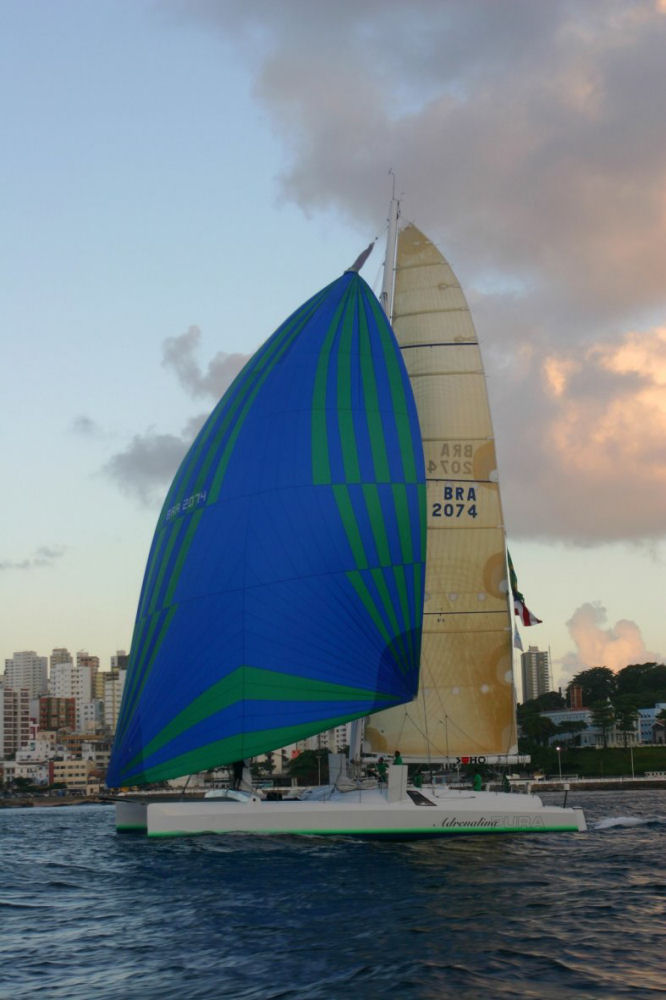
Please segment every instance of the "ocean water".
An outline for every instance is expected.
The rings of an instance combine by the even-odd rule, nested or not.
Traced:
[[[0,810],[0,997],[15,1000],[158,1000],[229,998],[240,1000],[421,1000],[503,998],[653,998],[666,993],[666,791],[572,793],[569,803],[584,806],[590,828],[588,834],[474,838],[398,843],[235,836],[150,841],[141,835],[117,835],[110,805]]]

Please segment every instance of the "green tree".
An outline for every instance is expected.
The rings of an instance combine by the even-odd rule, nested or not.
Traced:
[[[638,715],[638,709],[637,700],[640,700],[640,696],[633,694],[617,695],[613,703],[616,725],[623,734],[624,747],[627,748],[629,734],[635,731],[635,726]]]
[[[619,671],[616,678],[617,690],[617,695],[633,694],[642,695],[641,707],[666,699],[666,665],[650,662],[642,664],[631,664]]]
[[[559,691],[551,691],[543,694],[534,699],[529,700],[519,706],[519,710],[542,712],[543,711],[555,711],[566,708],[566,701]]]
[[[567,686],[567,696],[569,701],[570,689],[575,685],[582,687],[583,704],[591,708],[593,703],[613,698],[616,688],[616,675],[608,667],[595,667],[578,673]]]
[[[607,699],[595,701],[590,707],[593,725],[600,729],[602,733],[603,743],[604,750],[608,747],[608,734],[615,720],[615,714],[612,703]]]
[[[304,750],[289,762],[288,771],[290,777],[296,777],[298,784],[315,785],[328,782],[328,756],[326,750]]]
[[[559,724],[556,728],[557,735],[561,734],[563,740],[568,746],[579,745],[579,734],[588,728],[586,722],[582,720],[576,721],[565,721]]]
[[[31,779],[24,777],[20,776],[15,778],[13,782],[16,789],[21,792],[27,792],[33,790],[33,783]]]
[[[274,770],[274,765],[273,752],[268,752],[263,758],[254,762],[252,766],[252,772],[258,777],[271,777]]]
[[[539,746],[547,746],[551,737],[556,734],[557,728],[550,718],[535,713],[528,713],[523,718],[520,723],[523,736],[527,744],[533,743]]]

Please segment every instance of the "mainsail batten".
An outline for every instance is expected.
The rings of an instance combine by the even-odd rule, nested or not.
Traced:
[[[373,715],[366,728],[366,739],[375,752],[399,750],[407,758],[425,760],[465,755],[507,754],[516,752],[515,707],[512,666],[512,630],[507,587],[504,530],[497,477],[494,441],[484,373],[477,337],[462,289],[447,262],[430,241],[411,224],[399,233],[392,323],[410,376],[419,415],[427,476],[427,556],[420,689],[413,702]]]
[[[177,472],[160,515],[145,573],[108,782],[111,787],[169,778],[270,750],[385,706],[410,700],[416,691],[421,639],[425,562],[425,476],[418,420],[410,383],[393,334],[371,290],[357,274],[347,273],[297,310],[253,356],[206,422]]]

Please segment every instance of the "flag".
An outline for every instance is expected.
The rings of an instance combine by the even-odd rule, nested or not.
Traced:
[[[515,614],[519,617],[524,626],[529,626],[542,623],[527,607],[523,595],[519,590],[515,572],[508,549],[507,554],[509,570],[511,591],[513,596],[514,610]]]
[[[523,646],[521,637],[518,630],[516,626],[514,626],[514,640],[513,644],[515,649],[516,648],[521,651],[525,651]]]

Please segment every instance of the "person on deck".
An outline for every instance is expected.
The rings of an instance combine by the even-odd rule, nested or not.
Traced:
[[[482,790],[482,780],[481,775],[477,772],[474,777],[473,782],[473,788],[476,792]]]
[[[403,761],[399,750],[396,750],[394,757],[394,762],[393,760],[394,765],[402,765]]]
[[[387,765],[383,757],[380,757],[377,763],[376,769],[378,778],[380,782],[386,782],[387,778]]]
[[[240,789],[242,783],[244,766],[244,760],[233,762],[233,789],[237,790]]]

